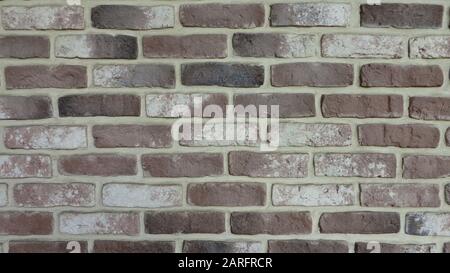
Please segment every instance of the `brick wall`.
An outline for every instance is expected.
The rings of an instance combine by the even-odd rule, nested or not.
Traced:
[[[450,38],[448,1],[385,0],[381,6],[367,6],[363,0],[303,1],[256,0],[252,1],[82,1],[81,6],[70,6],[59,0],[18,1],[1,1],[0,56],[0,249],[4,252],[67,252],[67,241],[78,241],[83,252],[369,252],[375,240],[383,252],[450,252],[450,112],[449,79]],[[280,148],[272,152],[263,152],[249,143],[172,140],[171,126],[177,119],[170,111],[175,104],[191,105],[194,94],[200,94],[207,105],[239,104],[280,105]]]

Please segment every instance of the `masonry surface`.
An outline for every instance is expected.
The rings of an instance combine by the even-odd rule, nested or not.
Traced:
[[[374,241],[379,242],[381,252],[450,252],[450,63],[450,3],[445,0],[412,0],[382,1],[382,5],[372,7],[362,0],[298,1],[259,0],[229,1],[136,1],[81,1],[81,6],[69,6],[65,1],[53,0],[22,1],[4,0],[0,5],[0,252],[69,252],[68,241],[78,241],[82,252],[371,252]],[[177,103],[192,107],[194,95],[202,96],[204,105],[280,105],[280,148],[273,152],[263,152],[253,143],[245,141],[172,140],[171,125],[178,119],[171,111]]]

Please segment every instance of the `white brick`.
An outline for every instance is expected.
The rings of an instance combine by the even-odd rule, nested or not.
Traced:
[[[273,186],[272,195],[273,205],[278,206],[340,206],[353,205],[355,198],[355,192],[352,185],[284,185],[278,184]]]
[[[8,202],[8,188],[6,184],[0,184],[0,206],[6,206]]]
[[[120,213],[104,212],[84,213],[66,212],[59,215],[59,228],[62,233],[78,235],[77,234],[115,234],[137,235],[139,232],[139,215],[136,213]]]
[[[424,37],[419,37],[410,39],[410,58],[422,58],[426,59],[441,58],[450,58],[450,36],[428,36]]]

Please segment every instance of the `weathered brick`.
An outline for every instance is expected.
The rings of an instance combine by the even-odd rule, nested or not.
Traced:
[[[231,215],[231,232],[234,234],[254,235],[259,234],[281,235],[296,234],[309,234],[312,230],[312,222],[311,215],[307,212],[285,212],[281,211],[279,212],[233,212]]]
[[[111,183],[103,186],[102,194],[103,204],[104,206],[119,207],[128,207],[132,208],[134,207],[153,208],[168,207],[181,206],[182,200],[182,190],[181,186],[175,185],[155,185],[133,184],[125,184]]]
[[[193,241],[183,241],[183,253],[262,253],[263,251],[261,242],[245,241],[204,241],[197,240]]]
[[[47,235],[52,234],[53,230],[53,218],[52,213],[48,212],[32,212],[24,211],[16,212],[6,211],[2,211],[0,214],[0,235]]]
[[[279,105],[279,118],[289,118],[312,117],[316,114],[314,98],[314,94],[307,94],[273,93],[269,93],[247,94],[242,94],[236,94],[234,97],[234,102],[235,106],[242,105],[246,107],[250,105],[253,105],[259,109],[260,105],[267,105],[268,116],[272,115],[271,114],[271,105]]]
[[[440,207],[439,186],[434,184],[360,184],[361,200],[361,205],[369,207]]]
[[[353,154],[347,153],[330,153],[326,154],[316,154],[314,157],[315,176],[322,176],[345,177],[364,177],[368,178],[373,177],[391,178],[395,177],[396,171],[396,160],[394,154],[368,153]]]
[[[95,65],[93,72],[93,82],[95,86],[102,87],[112,87],[116,88],[133,87],[150,87],[173,88],[175,85],[175,71],[173,65],[159,64],[131,64],[129,65]]]
[[[450,146],[450,128],[447,128],[446,132],[445,133],[445,141],[447,146]]]
[[[384,4],[378,5],[361,5],[361,26],[366,27],[390,27],[406,29],[413,28],[439,28],[442,26],[443,10],[443,6],[439,5],[409,4],[402,4],[398,3],[392,4]]]
[[[13,35],[15,36],[9,35],[11,36],[0,36],[0,58],[18,58],[22,59],[29,58],[49,58],[50,50],[50,42],[47,36],[42,36],[32,35],[25,36]]]
[[[55,40],[55,56],[61,58],[83,58],[108,59],[136,59],[138,52],[137,38],[133,36],[123,35],[116,35],[116,36],[104,34],[84,34],[80,35],[65,35],[57,36]]]
[[[221,154],[213,153],[181,153],[179,154],[150,154],[142,156],[142,167],[144,172],[144,176],[151,177],[195,177],[218,176],[223,174],[223,158]]]
[[[70,253],[73,249],[68,246],[70,246],[69,241],[49,241],[26,240],[22,241],[9,241],[9,253]],[[86,241],[77,241],[80,245],[80,250],[79,248],[80,253],[88,253],[88,246]]]
[[[398,233],[400,230],[400,217],[398,213],[392,212],[338,212],[334,213],[325,213],[321,215],[319,222],[320,232],[323,233],[336,233],[359,234],[375,234]]]
[[[180,233],[184,234],[193,233],[210,233],[219,234],[225,232],[225,217],[224,213],[211,211],[207,212],[201,211],[175,212],[150,212],[145,214],[145,232],[151,234],[167,234]]]
[[[192,63],[190,64],[182,64],[181,71],[181,79],[183,85],[192,86],[211,86],[234,87],[248,88],[261,86],[264,82],[264,68],[260,65],[228,63]]]
[[[318,240],[312,241],[314,240],[269,240],[268,245],[268,252],[271,253],[349,253],[348,243],[344,241]]]
[[[352,185],[338,185],[334,184],[314,185],[298,185],[274,184],[272,190],[272,202],[274,206],[346,206],[354,204],[356,194]]]
[[[92,129],[92,134],[94,138],[94,145],[98,148],[111,148],[128,147],[151,148],[166,148],[172,146],[171,127],[168,125],[128,125],[124,124],[122,125],[95,125]]]
[[[77,29],[84,29],[84,7],[72,5],[72,6],[66,5],[68,6],[12,6],[2,7],[2,24],[5,29],[10,30],[34,30],[32,29],[41,30],[48,30],[52,29],[56,30]]]
[[[288,34],[286,33],[238,33],[233,35],[233,39],[232,41],[235,55],[245,57],[271,57],[286,58],[311,57],[315,55],[316,39],[315,35]]]
[[[329,118],[333,117],[348,118],[400,118],[403,114],[403,100],[401,95],[363,95],[341,94],[322,95],[322,113],[324,117]]]
[[[87,148],[87,140],[86,127],[80,126],[41,126],[37,125],[37,126],[8,127],[4,129],[5,143],[5,147],[12,149],[68,149]]]
[[[272,26],[299,26],[303,27],[322,26],[348,26],[351,14],[351,4],[335,3],[296,3],[294,4],[275,4],[271,6],[271,11],[270,20]]]
[[[287,64],[279,64],[271,66],[271,81],[273,86],[278,87],[297,86],[320,87],[343,87],[353,85],[353,65],[349,64],[333,63],[289,63]]]
[[[87,213],[71,212],[64,212],[59,215],[59,229],[61,233],[77,235],[97,234],[126,235],[135,235],[139,234],[139,213],[123,212],[91,212]]]
[[[135,155],[95,154],[86,154],[84,155],[73,155],[61,156],[58,161],[58,169],[61,174],[66,175],[102,176],[120,176],[135,175],[137,172],[137,163]]]
[[[416,155],[418,156],[412,155],[410,156],[405,156],[403,159],[403,178],[412,179],[428,179],[437,178],[450,177],[450,156]]]
[[[440,136],[439,129],[433,126],[421,124],[389,125],[391,124],[366,124],[358,126],[358,136],[360,145],[365,146],[392,146],[404,148],[436,148],[438,145]]]
[[[188,204],[199,206],[262,206],[265,204],[266,194],[266,189],[264,184],[258,183],[244,183],[233,182],[229,183],[205,183],[189,184],[187,191]]]
[[[176,36],[172,35],[164,35],[144,36],[143,41],[143,51],[144,57],[151,58],[223,58],[227,57],[227,36],[222,34],[195,34],[193,35]]]
[[[168,241],[124,241],[102,240],[94,240],[93,253],[173,253],[175,250],[175,243]]]
[[[194,103],[202,102],[195,106],[204,110],[209,105],[216,105],[220,107],[224,114],[228,100],[227,95],[223,94],[209,93],[211,94],[199,94],[201,93],[193,94],[171,93],[167,94],[151,94],[146,96],[146,112],[148,117],[178,117],[187,116],[183,113],[184,109],[179,106],[188,107],[191,115],[189,115],[199,117],[204,115],[204,113],[197,114],[194,108]]]
[[[410,97],[409,102],[409,115],[411,118],[425,120],[450,120],[450,98],[440,97]]]
[[[45,88],[59,88],[64,89],[83,88],[87,87],[87,74],[85,66],[75,65],[54,65],[50,66],[44,65],[25,65],[21,66],[9,66],[5,68],[5,73],[6,89],[22,89]]]
[[[444,246],[443,252],[446,253],[450,253],[450,243],[445,243]]]
[[[0,184],[0,207],[2,206],[6,206],[8,203],[8,188],[7,184]]]
[[[447,204],[450,204],[450,184],[447,184],[445,187],[445,197]]]
[[[327,34],[322,37],[321,45],[323,57],[352,58],[380,58],[397,59],[403,57],[406,47],[403,37],[399,36],[385,35],[364,35],[342,34]]]
[[[384,64],[369,64],[361,66],[361,86],[364,87],[439,87],[443,85],[444,78],[442,69],[437,65],[406,65]]]
[[[380,246],[379,253],[433,253],[437,252],[436,245],[432,244],[424,244],[420,245],[412,244],[400,244],[380,243],[379,246]],[[355,253],[373,253],[373,251],[378,251],[374,247],[374,245],[363,242],[357,242],[355,245]]]
[[[181,24],[185,27],[198,27],[221,28],[230,28],[234,29],[239,28],[250,28],[261,27],[264,25],[265,17],[265,12],[263,4],[219,4],[213,3],[211,4],[197,4],[181,5],[179,15]]]
[[[413,58],[434,59],[441,58],[450,58],[450,36],[425,36],[423,37],[418,37],[410,39],[410,57]]]
[[[174,27],[175,15],[175,11],[173,7],[169,6],[142,6],[120,5],[99,5],[91,9],[91,18],[93,27],[101,29],[121,29],[140,30],[155,29],[170,28]]]
[[[0,178],[24,178],[39,177],[43,178],[52,176],[51,157],[44,155],[0,155]]]
[[[307,167],[309,159],[308,154],[298,154],[290,153],[292,154],[260,153],[240,151],[241,152],[229,152],[229,171],[231,175],[236,176],[263,177],[298,178],[307,176]]]
[[[62,117],[81,117],[104,116],[116,117],[119,116],[140,116],[140,97],[133,95],[71,95],[69,96],[65,96],[58,99],[59,115]]]
[[[415,212],[413,213],[407,213],[406,218],[406,234],[412,235],[423,236],[450,236],[450,213],[428,212]]]
[[[27,183],[25,184],[14,185],[13,192],[14,201],[17,206],[24,207],[54,207],[61,206],[84,207],[91,207],[95,205],[95,184],[79,183]]]
[[[49,97],[43,96],[0,96],[0,119],[9,120],[41,119],[44,119],[52,117],[52,110],[51,101]]]
[[[285,123],[280,123],[275,133],[279,134],[279,146],[310,146],[314,147],[335,146],[351,146],[352,132],[350,125],[342,124],[328,124],[322,123],[312,124],[287,122]]]

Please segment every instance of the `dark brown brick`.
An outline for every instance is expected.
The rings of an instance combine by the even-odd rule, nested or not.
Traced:
[[[0,36],[0,58],[18,58],[22,59],[29,58],[49,58],[50,50],[50,42],[47,36]]]
[[[409,104],[409,115],[411,118],[425,120],[450,120],[450,98],[440,97],[411,97]]]
[[[400,231],[400,217],[398,213],[392,212],[339,212],[335,213],[325,213],[321,215],[319,222],[320,232],[323,233],[336,233],[359,234],[374,234],[397,233]]]
[[[185,234],[190,233],[210,233],[219,234],[225,232],[225,213],[217,212],[189,211],[191,212],[150,212],[145,214],[145,232],[151,234],[166,234],[181,233]]]
[[[123,241],[101,240],[95,240],[94,242],[93,251],[96,253],[173,253],[175,249],[175,246],[174,242],[164,241]]]
[[[234,234],[244,234],[249,235],[264,234],[277,235],[300,234],[309,234],[312,230],[312,220],[310,214],[307,212],[233,212],[231,215],[231,232]]]
[[[419,155],[417,156],[405,156],[403,159],[403,178],[412,179],[428,179],[450,177],[450,156],[442,156],[422,155],[424,156]]]
[[[51,101],[49,97],[43,96],[0,96],[0,120],[14,120],[37,119],[44,119],[52,117],[52,110]]]
[[[9,253],[69,253],[75,250],[69,245],[69,241],[10,241],[9,244]],[[87,245],[87,241],[77,241],[80,245],[80,253],[88,253]]]
[[[213,183],[189,184],[187,193],[188,197],[188,202],[193,205],[202,206],[261,206],[265,204],[266,192],[265,185],[260,183],[242,183],[233,182],[229,183]]]
[[[123,125],[95,125],[92,129],[92,134],[94,138],[94,143],[97,148],[139,147],[150,148],[164,148],[172,146],[171,126],[167,125]]]
[[[195,241],[183,241],[183,253],[262,253],[262,245],[260,242],[250,241]]]
[[[47,235],[52,234],[53,230],[53,218],[52,213],[48,212],[26,212],[22,211],[18,212],[2,211],[4,212],[0,212],[0,235]]]
[[[135,175],[137,172],[137,164],[136,157],[131,155],[96,154],[88,154],[84,155],[75,155],[61,156],[58,161],[58,169],[61,174],[68,175],[78,175],[101,176],[118,176]]]
[[[122,116],[140,116],[140,100],[139,96],[131,95],[72,95],[61,97],[58,101],[59,113],[61,117],[81,117],[104,116],[109,116],[113,117]]]
[[[425,253],[432,253],[436,251],[436,245],[432,244],[414,245],[416,244],[398,244],[380,243],[379,246],[379,252],[378,251],[378,247],[374,244],[369,244],[365,242],[357,242],[355,245],[355,253]]]
[[[319,240],[315,241],[307,240],[270,240],[268,243],[268,252],[271,253],[349,253],[348,243],[344,241],[339,241]]]

